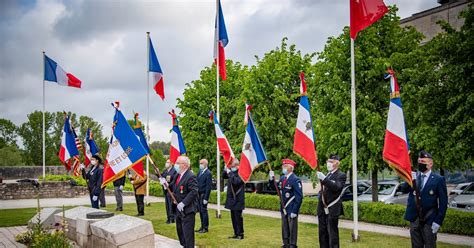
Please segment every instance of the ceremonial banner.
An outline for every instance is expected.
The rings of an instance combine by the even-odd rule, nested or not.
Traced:
[[[234,159],[235,159],[235,156],[228,141],[221,128],[219,124],[219,122],[216,115],[215,114],[212,110],[209,114],[211,122],[212,121],[213,121],[215,129],[218,147],[221,154],[223,156],[226,167],[230,168]]]
[[[173,109],[172,111],[168,113],[171,115],[172,119],[173,127],[171,131],[172,137],[171,135],[170,155],[169,157],[171,164],[175,164],[176,161],[179,156],[186,153],[186,149],[184,143],[181,133],[180,129],[179,129],[177,117]]]
[[[88,128],[86,134],[84,141],[84,164],[86,167],[90,165],[90,160],[94,154],[95,156],[99,151],[94,139],[93,140],[93,136],[92,132],[90,128]]]
[[[70,161],[69,160],[74,157],[79,155],[79,152],[76,145],[75,138],[73,131],[70,125],[69,116],[65,115],[65,119],[62,133],[61,144],[58,156],[59,156],[60,161],[64,164],[67,170],[71,169]]]

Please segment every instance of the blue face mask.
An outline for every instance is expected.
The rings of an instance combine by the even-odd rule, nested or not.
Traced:
[[[180,168],[178,164],[176,164],[175,163],[174,168],[177,173],[180,173]]]
[[[236,167],[232,167],[231,170],[233,172],[237,171],[237,168]]]
[[[282,171],[283,174],[286,175],[288,174],[288,172],[286,168],[283,168]]]

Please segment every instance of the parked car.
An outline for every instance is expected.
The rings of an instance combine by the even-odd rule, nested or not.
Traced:
[[[346,183],[343,189],[342,201],[352,201],[353,199],[353,197],[352,184]],[[358,196],[359,196],[369,188],[370,188],[371,185],[367,182],[363,181],[358,181],[357,185],[358,191]],[[316,197],[316,199],[319,195],[319,193],[317,194],[308,195],[308,197]]]
[[[449,193],[448,198],[449,196],[448,202],[451,203],[452,199],[461,193],[465,188],[471,184],[472,183],[461,183],[457,185],[456,186],[453,190],[452,189]]]
[[[449,205],[449,207],[453,208],[467,211],[474,212],[474,183],[470,183],[460,194],[454,197],[451,201]]]
[[[387,204],[397,204],[406,205],[408,197],[410,186],[406,182],[388,181],[382,181],[378,183],[378,201],[383,202]],[[358,197],[358,202],[368,202],[372,201],[372,186],[366,190],[362,195]]]
[[[251,193],[266,194],[276,195],[277,193],[272,184],[271,186],[268,180],[259,180],[257,181],[250,181],[245,184],[245,192]]]

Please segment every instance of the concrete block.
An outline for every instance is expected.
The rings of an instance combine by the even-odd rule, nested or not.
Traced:
[[[65,220],[67,223],[67,230],[66,234],[68,238],[74,241],[76,241],[77,235],[76,236],[77,219],[80,218],[86,218],[87,213],[96,212],[107,212],[104,210],[96,209],[88,207],[79,206],[65,211],[64,214]],[[63,213],[61,212],[54,215],[55,217],[55,222],[58,223],[62,224]]]
[[[62,209],[58,208],[42,208],[39,214],[40,220],[39,220],[41,225],[45,228],[50,228],[54,227],[55,221],[55,214],[62,211]],[[28,226],[30,226],[30,227],[34,224],[38,222],[38,212],[35,216],[28,221]]]

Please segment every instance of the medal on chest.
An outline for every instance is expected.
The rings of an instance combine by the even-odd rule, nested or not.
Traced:
[[[180,187],[180,193],[183,194],[183,190],[184,186],[182,184]]]

